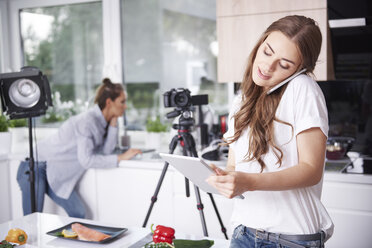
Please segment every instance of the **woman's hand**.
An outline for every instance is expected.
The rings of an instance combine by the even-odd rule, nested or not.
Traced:
[[[138,154],[142,154],[142,151],[139,149],[134,149],[132,148],[123,153],[119,155],[118,156],[118,161],[124,160],[128,160],[132,158]]]
[[[218,190],[221,194],[230,199],[234,197],[242,194],[250,189],[249,174],[241,172],[230,171],[226,171],[219,168],[212,164],[211,166],[217,174],[210,176],[207,180],[207,182]]]

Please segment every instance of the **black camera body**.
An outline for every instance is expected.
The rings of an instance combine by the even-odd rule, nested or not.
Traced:
[[[163,94],[164,106],[165,107],[187,108],[193,105],[204,105],[208,104],[208,95],[199,95],[191,96],[191,92],[187,89],[181,88],[176,88],[178,89],[173,88]]]
[[[2,109],[2,111],[9,115],[10,119],[15,119],[38,116],[45,114],[48,106],[52,106],[51,92],[48,79],[37,67],[26,66],[22,68],[20,72],[17,72],[0,74],[0,94]]]
[[[164,102],[164,107],[181,107],[181,108],[190,106],[192,102],[191,93],[188,89],[178,88],[176,89],[174,88],[169,91],[168,91],[163,94]]]

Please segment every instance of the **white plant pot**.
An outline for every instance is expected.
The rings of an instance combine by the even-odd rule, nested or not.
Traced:
[[[0,132],[0,154],[5,154],[9,155],[11,150],[12,137],[11,132]]]
[[[169,133],[165,132],[148,132],[147,135],[145,143],[146,148],[150,149],[154,149],[158,151],[163,151],[167,146],[168,139],[169,135]]]

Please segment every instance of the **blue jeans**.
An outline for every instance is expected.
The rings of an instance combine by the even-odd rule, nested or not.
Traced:
[[[281,245],[279,241],[274,241],[264,240],[260,238],[256,237],[256,234],[251,232],[249,229],[242,225],[235,228],[232,239],[231,238],[230,248],[284,248],[288,248],[288,246]],[[322,248],[325,246],[321,240],[314,240],[312,241],[290,241],[299,245],[310,248],[313,248],[317,247]],[[279,238],[279,233],[278,236]]]
[[[34,162],[35,181],[36,211],[38,212],[42,212],[44,203],[44,199],[45,193],[57,204],[64,208],[67,213],[70,217],[85,218],[86,210],[83,201],[75,190],[73,191],[68,199],[61,198],[56,195],[52,190],[49,185],[47,181],[46,170],[46,162]],[[32,212],[31,207],[31,195],[30,191],[29,170],[29,161],[22,161],[18,169],[17,176],[17,180],[22,192],[22,203],[24,215],[30,214]]]

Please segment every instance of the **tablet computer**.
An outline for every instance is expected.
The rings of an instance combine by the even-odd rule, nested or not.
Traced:
[[[159,153],[160,156],[188,179],[202,190],[208,193],[220,194],[217,189],[207,183],[206,180],[209,176],[215,174],[214,170],[209,166],[206,162],[199,158],[170,154],[163,153]],[[238,198],[244,199],[243,195]]]

